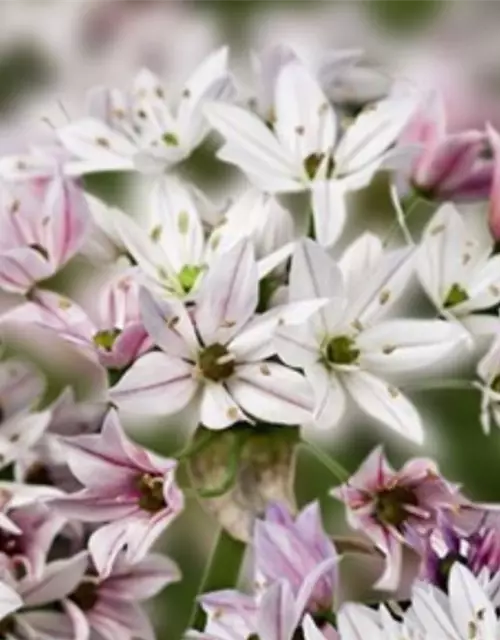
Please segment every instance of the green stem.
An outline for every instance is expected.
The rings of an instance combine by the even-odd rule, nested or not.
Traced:
[[[209,445],[214,438],[218,432],[206,430],[208,431],[202,434],[196,439],[195,439],[190,443],[183,449],[173,456],[179,460],[183,460],[189,458],[203,450],[207,446]]]
[[[460,379],[438,379],[440,380],[409,383],[406,385],[400,385],[405,389],[418,391],[445,390],[478,390],[477,386],[472,380]]]
[[[216,538],[214,546],[200,583],[194,606],[189,619],[188,629],[202,630],[205,623],[205,615],[198,602],[198,597],[205,593],[225,588],[233,587],[237,584],[246,546],[241,542],[231,537],[225,530],[221,528]]]
[[[342,483],[346,482],[351,475],[343,466],[330,456],[324,453],[322,449],[321,449],[311,442],[309,442],[304,445],[324,466],[327,469]]]

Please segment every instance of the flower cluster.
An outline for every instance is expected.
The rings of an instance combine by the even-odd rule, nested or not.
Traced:
[[[358,537],[334,540],[325,531],[317,501],[300,510],[256,486],[277,471],[264,466],[257,445],[247,446],[259,433],[290,444],[289,434],[324,461],[313,440],[333,438],[352,409],[369,425],[381,424],[419,446],[429,434],[421,409],[410,397],[412,386],[458,385],[481,393],[477,414],[486,433],[500,420],[500,134],[485,122],[482,130],[449,132],[444,98],[436,86],[429,94],[396,77],[385,94],[358,104],[349,112],[327,92],[324,82],[354,72],[351,82],[363,83],[369,75],[355,74],[359,60],[351,51],[329,56],[317,76],[287,47],[279,47],[261,56],[249,102],[232,76],[227,47],[208,56],[176,95],[148,70],[141,70],[128,89],[102,88],[91,91],[87,115],[55,130],[52,142],[0,159],[0,287],[9,303],[0,318],[6,337],[12,327],[43,337],[84,364],[94,393],[81,398],[71,386],[47,394],[45,376],[26,358],[7,356],[0,364],[0,466],[5,474],[0,486],[0,639],[153,640],[154,628],[140,604],[182,576],[174,561],[153,551],[154,544],[182,512],[187,498],[196,495],[231,530],[220,504],[249,511],[252,584],[199,595],[188,636],[208,640],[356,640],[360,638],[497,640],[500,579],[500,519],[498,505],[474,502],[428,458],[413,458],[395,472],[378,446],[353,474],[344,473],[330,495],[345,505],[347,523]],[[395,210],[395,226],[383,237],[364,229],[345,243],[353,194],[367,187],[382,173]],[[187,444],[180,454],[161,455],[137,444],[124,430],[128,417],[179,416]],[[113,208],[87,193],[87,175],[118,171],[141,187],[141,216]],[[187,177],[193,155],[210,150],[215,136],[220,148],[208,162],[225,166],[224,204]],[[342,567],[351,554],[377,566],[366,586],[378,607],[361,605],[349,591]],[[200,486],[200,467],[216,474],[213,447],[224,446],[229,433],[233,441],[221,487]],[[446,381],[442,372],[467,358],[475,363],[477,375]],[[421,233],[410,232],[412,208],[426,202],[429,216]],[[67,285],[76,267],[90,273],[87,297]],[[473,210],[457,207],[465,200],[485,201]],[[415,295],[427,299],[424,313],[412,303]],[[177,473],[185,463],[191,473]]]

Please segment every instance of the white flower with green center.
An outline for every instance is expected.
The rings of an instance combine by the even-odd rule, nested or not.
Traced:
[[[430,365],[439,361],[454,348],[463,337],[463,330],[452,323],[439,320],[393,319],[381,320],[402,294],[413,271],[413,253],[411,249],[400,249],[383,254],[380,240],[366,233],[349,247],[337,265],[317,243],[307,239],[297,245],[292,262],[290,281],[290,300],[329,298],[329,303],[322,307],[301,326],[283,326],[277,328],[276,345],[279,356],[291,366],[302,367],[315,392],[315,420],[320,427],[333,427],[340,421],[346,411],[346,393],[352,397],[361,410],[405,436],[418,442],[423,439],[421,418],[413,405],[394,384],[395,377],[402,373],[421,370],[427,376]]]
[[[291,255],[293,248],[293,226],[290,214],[271,197],[251,189],[242,194],[208,235],[205,232],[199,205],[192,190],[175,178],[171,177],[155,182],[152,190],[149,220],[144,225],[119,212],[114,212],[115,228],[125,247],[146,277],[148,283],[164,295],[182,299],[192,297],[196,292],[208,268],[217,256],[229,250],[243,238],[252,237],[259,259],[259,278],[265,277]]]
[[[494,334],[500,327],[497,316],[480,313],[497,305],[500,301],[500,255],[493,255],[493,242],[491,236],[478,226],[479,215],[462,216],[452,204],[444,204],[435,214],[425,229],[417,253],[416,264],[417,274],[423,288],[439,312],[446,318],[459,320],[473,335]]]
[[[125,92],[115,89],[95,88],[88,99],[90,116],[61,128],[58,133],[63,145],[76,158],[66,163],[65,170],[70,176],[99,171],[139,170],[146,172],[160,172],[186,158],[203,141],[209,129],[202,109],[208,101],[226,100],[233,95],[233,85],[227,67],[229,51],[224,47],[207,57],[193,73],[181,91],[175,110],[168,100],[169,94],[155,75],[144,68],[136,77],[131,91]]]
[[[446,640],[497,640],[500,636],[500,628],[494,605],[478,581],[470,571],[457,561],[451,568],[447,594],[430,585],[422,583],[418,584],[413,588],[412,599],[412,607],[406,615],[407,622],[427,640],[441,639]]]
[[[313,401],[310,385],[300,373],[271,359],[276,354],[272,337],[278,322],[300,322],[317,308],[323,301],[313,300],[275,307],[266,313],[256,314],[259,295],[257,264],[250,241],[243,240],[216,260],[209,269],[197,293],[195,306],[186,306],[175,298],[168,301],[153,297],[149,291],[143,289],[140,301],[144,324],[154,342],[162,349],[139,358],[110,391],[110,398],[120,408],[131,412],[163,415],[178,412],[196,396],[200,397],[199,421],[208,428],[221,429],[241,421],[261,421],[282,424],[299,424],[310,420]]]
[[[347,603],[342,606],[338,615],[338,629],[341,640],[438,640],[437,638],[429,638],[417,631],[409,628],[405,622],[396,620],[385,606],[380,606],[378,610],[359,604]],[[447,640],[445,637],[439,640]]]
[[[225,143],[218,153],[218,157],[240,168],[258,188],[270,193],[311,191],[316,236],[321,244],[330,245],[339,237],[344,225],[346,213],[345,200],[346,192],[364,187],[389,158],[388,153],[411,116],[415,106],[414,99],[407,95],[393,96],[364,111],[341,133],[337,116],[317,81],[295,57],[281,64],[274,80],[274,118],[266,124],[258,115],[237,106],[220,103],[208,105],[205,109],[208,121],[225,139]]]

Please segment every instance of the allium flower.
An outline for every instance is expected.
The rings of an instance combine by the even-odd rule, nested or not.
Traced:
[[[219,592],[202,596],[200,602],[207,616],[207,622],[203,632],[190,631],[185,635],[188,640],[242,640],[256,635],[260,640],[292,640],[296,637],[302,637],[306,640],[339,640],[336,631],[329,625],[324,631],[324,636],[309,616],[303,617],[303,610],[296,604],[289,584],[285,579],[274,583],[265,590],[258,601],[244,594],[236,592]]]
[[[33,502],[18,506],[10,507],[11,501],[11,495],[4,491],[2,510],[0,514],[0,563],[16,575],[40,576],[43,572],[47,559],[48,553],[56,537],[65,523],[65,519],[55,513],[46,505]]]
[[[113,640],[118,637],[124,640],[154,640],[156,636],[147,615],[140,605],[141,601],[151,598],[167,585],[180,579],[180,573],[175,564],[165,556],[157,554],[151,554],[131,565],[119,558],[108,577],[101,578],[92,570],[91,563],[82,573],[75,589],[66,597],[83,612],[88,627],[92,634],[96,634],[106,640]]]
[[[192,297],[201,283],[204,274],[216,257],[236,244],[243,238],[250,237],[254,243],[259,257],[259,274],[262,278],[288,257],[292,252],[293,226],[290,214],[272,198],[254,190],[248,190],[231,206],[206,240],[201,215],[192,190],[175,178],[169,178],[155,184],[152,190],[150,214],[146,229],[130,217],[122,214],[115,216],[115,226],[127,250],[133,257],[146,277],[148,282],[160,290],[163,295],[180,298]]]
[[[344,502],[347,508],[347,520],[354,529],[363,531],[385,555],[386,561],[385,572],[377,583],[377,587],[390,590],[395,589],[399,582],[401,570],[402,550],[404,544],[411,545],[415,536],[420,536],[430,533],[437,523],[439,514],[456,508],[459,500],[457,491],[441,477],[434,462],[428,459],[416,458],[406,463],[400,471],[394,471],[389,465],[383,454],[382,448],[378,447],[368,457],[353,476],[344,484],[332,491],[332,495]]]
[[[197,293],[195,307],[188,307],[176,300],[164,301],[154,298],[147,290],[143,291],[141,302],[144,323],[153,340],[163,351],[143,355],[110,391],[110,398],[121,408],[136,412],[163,414],[174,413],[187,405],[197,392],[201,392],[200,420],[203,425],[215,429],[225,428],[236,422],[256,418],[264,421],[285,424],[299,424],[309,419],[312,402],[311,389],[302,374],[268,359],[275,354],[272,336],[278,322],[290,319],[297,321],[317,307],[317,301],[288,305],[274,308],[263,314],[255,314],[258,301],[258,278],[257,265],[249,241],[241,241],[212,264]]]
[[[435,214],[424,231],[420,245],[417,251],[417,275],[425,291],[439,312],[446,317],[456,318],[474,334],[495,332],[498,328],[498,320],[492,316],[476,313],[493,307],[500,302],[500,256],[492,255],[493,244],[490,238],[483,238],[470,227],[468,223],[451,204],[444,204]]]
[[[228,48],[222,48],[212,54],[194,71],[181,92],[175,114],[171,110],[166,98],[168,94],[157,77],[145,68],[135,78],[133,89],[128,92],[112,89],[94,89],[89,101],[91,116],[61,128],[59,134],[63,144],[77,159],[67,163],[64,170],[69,174],[76,175],[99,171],[133,170],[160,172],[187,157],[204,139],[209,129],[203,114],[203,107],[209,101],[226,99],[232,95],[232,85],[227,68]]]
[[[152,344],[140,318],[138,299],[139,286],[134,268],[120,273],[102,287],[99,293],[99,307],[97,321],[93,322],[87,313],[78,305],[66,297],[56,293],[40,290],[33,291],[29,302],[14,309],[2,317],[5,320],[37,324],[43,328],[56,332],[59,337],[74,345],[89,357],[96,360],[109,369],[120,370],[128,366],[142,354],[151,348]]]
[[[278,504],[269,505],[264,519],[255,521],[254,542],[255,583],[260,590],[282,579],[286,579],[299,603],[308,611],[321,616],[321,612],[330,612],[337,603],[338,580],[337,567],[339,557],[333,544],[324,531],[318,502],[306,506],[295,519],[286,508]]]
[[[317,82],[297,59],[292,59],[280,67],[275,79],[274,116],[269,126],[256,115],[236,106],[221,103],[209,105],[205,110],[210,124],[225,137],[225,144],[217,154],[220,158],[241,168],[256,186],[269,193],[312,191],[313,211],[316,234],[321,244],[330,245],[336,240],[343,228],[346,213],[344,200],[345,192],[366,186],[388,158],[387,152],[406,124],[414,107],[414,100],[406,96],[393,96],[358,116],[337,142],[340,127],[335,113]]]
[[[484,132],[471,130],[454,133],[447,133],[445,109],[441,95],[434,90],[422,103],[417,113],[401,136],[400,144],[404,146],[421,145],[421,150],[411,167],[410,175],[401,172],[398,182],[400,191],[407,192],[412,188],[425,197],[438,200],[474,200],[485,199],[488,195],[491,187],[493,168],[493,163],[483,157],[487,146],[487,140]]]
[[[45,565],[42,575],[36,576],[27,575],[18,580],[3,568],[2,575],[3,584],[2,589],[5,605],[5,613],[0,619],[0,630],[10,640],[24,640],[28,638],[50,638],[54,640],[68,640],[72,638],[85,638],[81,634],[81,627],[85,622],[84,617],[72,602],[67,600],[67,596],[75,590],[88,561],[86,551],[67,559],[51,562]]]
[[[497,640],[500,629],[494,606],[476,579],[470,571],[459,563],[455,563],[450,572],[447,596],[432,586],[421,583],[413,588],[412,607],[407,615],[408,623],[430,640],[436,638],[444,638],[452,640]]]
[[[51,505],[65,515],[87,522],[106,523],[93,533],[89,541],[89,548],[94,564],[102,576],[108,576],[120,551],[126,546],[125,559],[130,563],[143,559],[153,543],[183,508],[183,497],[175,481],[176,461],[158,456],[142,448],[125,437],[115,412],[111,411],[105,421],[102,432],[97,435],[84,435],[65,439],[69,467],[84,488],[78,492],[54,500]]]
[[[315,393],[314,419],[320,426],[330,427],[338,423],[346,410],[346,391],[363,411],[405,436],[419,442],[423,437],[421,419],[413,406],[392,383],[393,374],[426,368],[449,352],[462,337],[461,331],[450,323],[437,320],[397,319],[381,321],[381,316],[388,311],[400,296],[412,272],[412,251],[405,249],[397,250],[383,256],[380,241],[367,233],[350,246],[338,266],[318,244],[307,239],[298,244],[293,258],[290,280],[291,299],[329,298],[329,302],[302,326],[280,326],[275,339],[278,353],[284,361],[296,367],[302,367]]]
[[[74,183],[56,177],[46,185],[40,185],[34,182],[24,184],[13,197],[8,194],[0,212],[0,224],[2,231],[0,242],[0,288],[13,293],[26,293],[38,282],[51,276],[75,255],[83,243],[90,219],[87,205],[82,191]]]

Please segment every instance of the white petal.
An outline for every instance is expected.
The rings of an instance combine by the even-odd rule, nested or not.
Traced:
[[[228,382],[228,387],[231,394],[244,411],[266,422],[297,425],[310,420],[313,406],[312,390],[304,377],[295,371],[281,365],[272,362],[266,363],[242,365],[238,366],[234,376]]]
[[[376,236],[366,231],[354,241],[345,249],[339,262],[339,266],[342,272],[344,278],[346,289],[350,291],[351,298],[354,297],[359,290],[365,286],[367,277],[371,275],[373,271],[378,265],[383,255],[383,249],[381,240]]]
[[[331,298],[335,296],[343,297],[343,284],[342,275],[339,268],[335,262],[322,247],[311,239],[303,238],[296,246],[293,256],[290,277],[290,297],[291,301],[318,298]]]
[[[3,582],[0,582],[0,617],[3,619],[18,609],[23,605],[23,601],[17,592],[13,589]]]
[[[258,280],[257,267],[252,246],[249,241],[243,240],[226,253],[218,257],[216,261],[212,264],[202,283],[197,296],[197,303],[195,313],[197,327],[206,345],[218,342],[223,344],[230,340],[250,318],[256,309],[258,300]]]
[[[99,169],[105,171],[130,170],[133,166],[131,160],[136,148],[123,136],[117,133],[100,121],[89,118],[69,124],[58,131],[58,135],[65,147],[77,157],[94,163],[95,170]]]
[[[363,605],[353,604],[349,603],[342,606],[338,616],[338,628],[343,640],[383,640],[381,631],[377,624],[366,614]]]
[[[452,615],[458,630],[463,637],[470,637],[473,624],[478,638],[495,638],[496,615],[492,604],[477,580],[470,571],[459,563],[454,563],[450,572],[448,587],[449,591],[450,605]]]
[[[285,151],[263,122],[256,116],[239,107],[222,103],[206,105],[205,113],[209,122],[218,132],[222,134],[228,143],[223,148],[223,153],[219,151],[219,157],[238,165],[240,169],[251,174],[258,173],[268,174],[273,178],[292,183],[300,176],[298,169],[289,159]]]
[[[276,79],[275,96],[275,127],[276,133],[283,146],[287,148],[297,163],[302,163],[309,155],[331,152],[336,138],[336,119],[335,114],[319,85],[299,60],[295,59],[282,67]]]
[[[158,181],[153,188],[151,205],[158,223],[155,231],[160,233],[159,242],[169,257],[169,261],[178,273],[185,265],[196,266],[200,265],[202,261],[204,246],[203,230],[200,218],[195,204],[188,188],[177,179],[170,177]]]
[[[458,315],[477,310],[492,308],[500,302],[500,256],[495,255],[479,268],[471,275],[466,288],[469,299],[457,305],[453,309]]]
[[[424,231],[420,247],[417,251],[416,260],[417,274],[424,289],[436,306],[441,307],[452,285],[456,283],[463,283],[469,270],[468,263],[464,261],[464,252],[468,251],[466,247],[466,228],[457,210],[450,204],[444,204],[435,214]]]
[[[231,396],[222,384],[207,382],[203,389],[200,413],[200,422],[206,427],[212,429],[223,429],[239,421],[247,421],[247,419]]]
[[[153,339],[156,345],[160,346],[168,355],[187,359],[195,359],[199,345],[189,314],[182,302],[174,300],[163,300],[153,296],[149,290],[142,288],[139,295],[140,311],[145,328]]]
[[[274,337],[274,342],[276,351],[282,360],[294,367],[303,367],[316,363],[320,356],[319,346],[311,326],[308,324],[300,326],[281,326],[277,328]]]
[[[456,348],[460,341],[467,339],[467,333],[459,324],[438,320],[429,320],[409,319],[407,320],[388,320],[364,331],[357,337],[356,344],[361,350],[361,367],[378,372],[398,372],[409,371],[428,366],[440,360]]]
[[[157,415],[166,415],[178,411],[187,405],[196,392],[198,386],[193,377],[193,366],[177,358],[170,357],[163,353],[153,352],[140,357],[110,391],[110,399],[118,405],[120,409],[136,413],[141,413]]]
[[[500,372],[500,337],[497,337],[490,347],[488,351],[478,363],[477,371],[482,380],[489,386],[493,380]]]
[[[339,175],[347,175],[361,169],[379,157],[394,143],[408,121],[415,107],[414,101],[407,98],[397,99],[391,98],[381,102],[375,107],[362,112],[348,129],[342,138],[335,153],[336,169]]]
[[[335,427],[341,420],[346,410],[346,398],[344,389],[337,375],[333,372],[327,370],[320,362],[316,364],[307,366],[305,370],[307,378],[314,392],[315,401],[314,414],[314,421],[317,426],[323,429]]]
[[[421,418],[412,404],[403,396],[399,390],[373,375],[366,372],[359,371],[351,373],[342,373],[342,381],[355,401],[364,412],[390,427],[405,437],[419,443],[423,442],[423,430]]]
[[[404,292],[405,288],[413,273],[414,265],[414,251],[410,248],[403,248],[388,252],[380,261],[377,267],[371,274],[367,274],[365,284],[350,300],[347,314],[350,320],[359,322],[363,325],[373,322],[386,313]]]
[[[311,189],[312,199],[312,210],[314,222],[315,236],[318,242],[324,246],[331,246],[338,240],[344,228],[347,214],[345,198],[346,194],[341,182],[333,180],[326,181],[315,181],[312,185]]]

